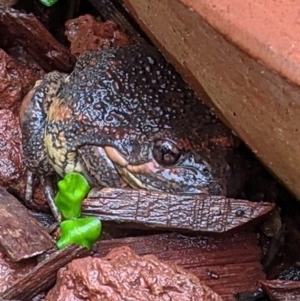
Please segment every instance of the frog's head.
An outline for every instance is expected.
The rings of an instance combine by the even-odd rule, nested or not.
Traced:
[[[121,177],[133,188],[161,191],[180,194],[207,193],[213,195],[223,195],[227,194],[227,185],[226,181],[231,171],[225,157],[230,152],[229,149],[233,147],[233,141],[227,137],[211,137],[211,139],[199,141],[197,145],[189,138],[180,138],[172,131],[164,130],[149,136],[145,139],[143,135],[139,136],[138,131],[131,135],[128,133],[122,135],[121,132],[117,133],[118,138],[123,137],[113,146],[105,146],[104,149],[108,158],[113,162]]]

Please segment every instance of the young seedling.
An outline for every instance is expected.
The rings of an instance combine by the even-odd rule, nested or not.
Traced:
[[[61,235],[60,239],[56,242],[56,246],[60,249],[64,248],[69,245],[76,244],[90,249],[95,241],[100,237],[102,227],[101,222],[98,218],[94,217],[87,217],[85,218],[79,218],[72,220],[68,220],[61,222],[60,227],[61,231]]]
[[[99,237],[101,233],[102,227],[101,221],[95,217],[91,217],[81,218],[81,206],[82,202],[90,190],[90,186],[84,177],[78,173],[68,173],[63,179],[58,182],[58,192],[55,198],[56,205],[65,220],[60,223],[61,236],[56,243],[57,247],[60,249],[72,244],[76,244],[87,248],[91,248],[93,244]]]
[[[46,6],[49,7],[53,6],[58,0],[39,0],[40,2],[41,3]]]
[[[90,186],[86,180],[81,174],[77,173],[68,173],[63,179],[58,182],[58,192],[55,198],[55,203],[62,215],[66,219],[73,219],[81,216],[81,206],[82,202],[90,190]]]

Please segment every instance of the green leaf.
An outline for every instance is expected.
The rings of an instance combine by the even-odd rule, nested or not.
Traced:
[[[39,0],[40,2],[41,3],[46,6],[49,7],[53,6],[58,0]]]
[[[88,193],[90,189],[90,187],[87,181],[81,174],[77,173],[68,173],[63,179],[58,182],[58,192],[55,198],[55,203],[62,215],[66,219],[71,219],[79,217],[81,214],[81,204],[84,199]]]
[[[61,230],[61,235],[60,239],[56,242],[56,246],[60,249],[67,247],[69,245],[74,244],[82,246],[90,249],[95,241],[100,237],[102,226],[101,222],[98,218],[94,217],[86,217],[84,218],[78,218],[74,220],[68,220],[61,222],[60,226]]]

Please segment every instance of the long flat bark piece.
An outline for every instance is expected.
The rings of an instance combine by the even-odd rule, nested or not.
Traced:
[[[246,232],[233,234],[228,234],[216,237],[207,237],[203,236],[195,237],[188,237],[177,234],[168,234],[154,235],[142,237],[136,237],[97,242],[95,249],[100,257],[104,256],[113,248],[126,245],[133,249],[139,255],[153,254],[164,261],[181,266],[193,273],[202,281],[223,297],[225,301],[235,301],[234,293],[248,291],[255,291],[258,287],[257,281],[266,279],[260,263],[261,257],[261,250],[258,245],[258,239],[256,233]]]
[[[219,233],[228,231],[241,226],[254,220],[262,217],[269,213],[275,206],[270,203],[257,203],[244,200],[227,198],[220,196],[199,195],[191,196],[181,196],[149,191],[138,190],[116,189],[107,188],[107,189],[92,191],[88,197],[83,203],[82,208],[83,215],[88,216],[97,216],[103,221],[116,221],[124,223],[128,223],[137,227],[144,227],[177,231],[184,231],[207,232]]]
[[[90,251],[84,248],[75,246],[71,246],[61,250],[53,253],[34,268],[25,276],[19,279],[9,288],[0,295],[0,300],[16,300],[25,301],[32,300],[32,298],[41,292],[49,288],[54,284],[58,270],[63,267],[74,259],[79,257],[83,257],[89,255]]]
[[[266,280],[260,282],[262,285],[263,290],[268,294],[272,301],[299,301],[300,299],[300,283],[299,281],[295,281],[273,280]]]
[[[0,187],[0,247],[11,261],[17,261],[38,255],[53,247],[54,243],[52,238],[45,229],[29,212],[18,200],[4,189]]]
[[[0,24],[4,26],[8,31],[26,50],[38,63],[45,71],[59,70],[60,71],[67,72],[71,71],[75,61],[69,50],[59,43],[33,14],[28,14],[18,11],[18,10],[0,5]]]

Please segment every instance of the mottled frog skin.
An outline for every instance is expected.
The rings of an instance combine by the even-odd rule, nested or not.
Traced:
[[[70,172],[81,172],[93,186],[106,187],[123,187],[125,183],[134,188],[162,191],[170,193],[207,193],[216,195],[232,193],[227,181],[232,175],[232,169],[228,163],[234,152],[236,138],[229,129],[220,122],[203,103],[157,50],[148,45],[139,45],[99,52],[87,52],[80,57],[73,72],[69,75],[56,72],[49,73],[33,88],[25,98],[21,107],[20,118],[23,135],[23,145],[27,168],[34,174],[43,177],[56,173],[62,176]]]

